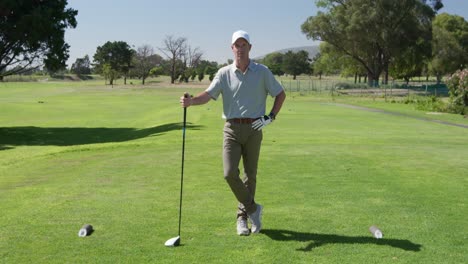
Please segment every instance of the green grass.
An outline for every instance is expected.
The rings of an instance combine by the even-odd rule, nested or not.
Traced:
[[[265,129],[259,170],[257,201],[265,206],[264,229],[261,234],[241,238],[235,234],[236,202],[222,176],[221,143],[222,136],[221,101],[188,109],[182,231],[182,247],[166,249],[164,242],[177,234],[180,175],[182,109],[177,102],[184,91],[199,92],[201,88],[118,85],[112,88],[95,81],[80,82],[25,83],[0,83],[0,258],[2,263],[467,263],[467,220],[468,129],[413,118],[426,114],[401,104],[387,104],[370,99],[345,97],[332,99],[325,95],[289,96],[276,122]],[[346,107],[343,103],[402,112],[406,115],[391,115]],[[92,224],[96,230],[90,237],[78,238],[77,231],[86,223]],[[385,239],[377,240],[370,236],[368,228],[375,224],[382,229]],[[444,115],[436,118],[467,125],[463,117]]]

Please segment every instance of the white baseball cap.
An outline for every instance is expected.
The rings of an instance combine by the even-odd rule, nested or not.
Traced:
[[[230,44],[234,44],[235,43],[237,39],[242,38],[243,38],[250,44],[251,44],[250,42],[250,38],[248,33],[247,32],[242,30],[237,30],[239,31],[234,32],[232,36],[232,43]]]

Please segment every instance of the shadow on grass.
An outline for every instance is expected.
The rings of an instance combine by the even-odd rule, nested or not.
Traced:
[[[0,127],[0,151],[11,149],[16,146],[44,146],[48,145],[65,146],[92,144],[100,143],[121,142],[133,140],[147,137],[160,135],[166,132],[174,130],[182,130],[182,123],[172,123],[143,129],[129,128],[92,128],[70,127],[36,127],[32,126],[18,127]],[[198,129],[198,126],[187,124],[187,129]]]
[[[330,234],[305,233],[286,230],[263,229],[261,232],[274,240],[281,241],[287,241],[310,242],[306,247],[297,249],[299,251],[310,251],[315,248],[328,244],[372,244],[395,247],[408,251],[413,251],[417,252],[421,250],[422,245],[416,244],[408,240],[392,239],[376,239],[372,237],[358,236],[346,236]]]

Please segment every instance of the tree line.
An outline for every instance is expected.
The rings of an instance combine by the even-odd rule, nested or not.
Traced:
[[[203,54],[199,48],[192,48],[188,43],[188,39],[181,37],[176,37],[172,36],[166,36],[164,43],[164,47],[158,48],[164,55],[164,57],[156,53],[154,49],[151,45],[147,44],[140,46],[135,50],[125,41],[119,41],[107,42],[101,46],[97,46],[92,62],[87,54],[82,58],[77,58],[75,62],[71,65],[70,71],[75,74],[80,75],[95,73],[104,76],[107,82],[112,85],[115,79],[123,77],[125,85],[127,78],[136,78],[141,79],[144,85],[147,78],[151,76],[166,75],[171,76],[171,84],[177,81],[186,82],[193,80],[197,77],[199,81],[203,80],[206,74],[212,80],[219,66],[216,62],[210,62],[202,59]]]
[[[439,80],[446,75],[465,68],[468,62],[468,23],[463,17],[446,14],[437,15],[437,11],[443,7],[442,0],[317,0],[316,4],[320,9],[317,15],[309,17],[301,26],[301,30],[308,38],[321,41],[320,52],[314,59],[310,60],[306,51],[268,54],[261,62],[269,67],[277,75],[289,74],[294,78],[300,74],[340,74],[348,76],[354,75],[356,80],[362,77],[372,86],[378,84],[381,78],[382,83],[388,83],[389,78],[409,80],[413,76],[434,75]],[[68,59],[69,46],[64,40],[64,33],[67,28],[73,28],[77,26],[76,16],[78,11],[67,7],[67,0],[46,1],[26,0],[1,0],[0,5],[0,80],[7,75],[24,73],[42,67],[51,73],[66,67],[65,63]],[[154,48],[146,44],[134,49],[124,41],[107,42],[97,48],[92,60],[88,55],[77,59],[71,67],[71,71],[77,74],[99,73],[103,75],[110,84],[117,78],[139,78],[144,82],[150,76],[165,74],[170,75],[172,84],[176,81],[203,80],[207,74],[211,80],[218,68],[222,66],[202,59],[204,53],[198,48],[192,48],[184,37],[166,36],[159,51],[163,56],[156,53]]]
[[[129,44],[123,41],[107,42],[103,45],[98,47],[93,57],[93,63],[87,54],[82,58],[77,58],[70,68],[70,72],[79,75],[84,75],[93,73],[103,75],[111,85],[116,78],[123,77],[125,85],[127,77],[141,79],[143,85],[149,76],[167,75],[171,77],[171,84],[176,81],[185,82],[196,79],[201,82],[207,74],[210,82],[219,68],[233,62],[231,59],[225,64],[220,65],[216,62],[212,62],[202,59],[203,53],[197,48],[192,48],[187,43],[187,39],[182,37],[167,36],[164,42],[164,47],[158,48],[164,55],[164,57],[156,53],[153,47],[147,44],[140,46],[135,50],[131,48]],[[277,53],[268,54],[264,59],[258,61],[269,66],[275,75],[291,74],[295,80],[297,75],[311,73],[311,62],[306,51],[300,51],[296,53],[289,51],[285,54]]]
[[[436,76],[438,81],[445,75],[467,67],[468,61],[468,23],[463,17],[443,13],[436,16],[437,11],[443,7],[442,0],[401,0],[397,1],[381,0],[318,0],[316,5],[325,11],[319,11],[316,16],[311,16],[302,24],[301,29],[309,38],[322,41],[319,55],[314,61],[314,72],[319,73],[329,73],[336,72],[357,77],[365,76],[370,87],[378,84],[381,77],[384,84],[388,83],[389,76],[394,78],[407,80],[415,76],[431,75]]]

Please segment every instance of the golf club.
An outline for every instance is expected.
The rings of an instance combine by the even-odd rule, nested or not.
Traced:
[[[379,239],[383,238],[383,234],[382,231],[376,226],[374,225],[370,227],[369,230],[375,238]]]
[[[178,232],[178,236],[170,239],[165,242],[165,246],[169,247],[173,247],[181,245],[180,244],[181,223],[182,211],[182,202],[183,186],[184,164],[185,141],[186,123],[187,107],[184,107],[183,122],[183,130],[182,151],[181,172],[180,197],[179,210],[179,221]],[[189,95],[190,94],[186,93],[185,92],[184,96],[186,99]]]
[[[91,225],[87,224],[85,225],[79,230],[78,235],[79,237],[83,237],[90,236],[94,231],[93,227]]]

